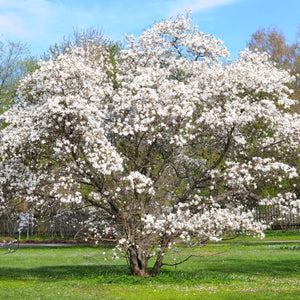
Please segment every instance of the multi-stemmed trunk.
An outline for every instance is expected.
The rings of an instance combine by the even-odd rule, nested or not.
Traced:
[[[136,247],[131,246],[128,250],[129,255],[128,256],[129,263],[132,276],[145,277],[151,276],[152,277],[156,276],[159,272],[163,264],[163,260],[164,254],[163,252],[159,252],[156,257],[156,260],[153,267],[149,270],[148,269],[148,258],[145,251],[141,249],[137,249]]]
[[[148,263],[148,259],[146,255],[141,249],[137,249],[136,247],[132,246],[130,246],[128,250],[129,254],[128,260],[130,265],[131,273],[134,276],[144,277],[148,276],[148,272],[147,267]]]

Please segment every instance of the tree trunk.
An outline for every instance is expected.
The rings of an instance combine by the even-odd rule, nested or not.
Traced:
[[[129,260],[131,272],[132,276],[147,277],[148,275],[147,267],[148,261],[146,254],[141,250],[137,249],[133,246],[132,246],[128,249],[129,251]]]
[[[159,252],[157,255],[155,263],[149,274],[150,276],[155,277],[159,272],[162,266],[163,262],[164,252]]]

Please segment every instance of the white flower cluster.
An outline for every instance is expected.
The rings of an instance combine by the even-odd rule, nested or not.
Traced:
[[[223,173],[224,177],[232,187],[239,187],[243,189],[248,188],[257,188],[258,182],[264,181],[265,183],[272,182],[277,182],[279,185],[283,178],[291,179],[296,178],[298,175],[296,168],[288,165],[284,163],[276,161],[274,157],[273,158],[269,158],[253,157],[250,161],[241,164],[237,162],[231,161],[227,161],[227,170]]]
[[[126,181],[129,181],[131,190],[132,189],[133,191],[134,189],[140,194],[146,191],[151,195],[154,195],[154,190],[152,186],[153,184],[152,180],[144,175],[136,171],[133,172],[129,172],[131,173],[123,179]]]
[[[28,201],[32,200],[36,200],[35,190],[39,185],[39,181],[36,175],[30,171],[30,169],[17,160],[12,160],[8,162],[1,162],[0,165],[0,212],[6,210],[7,206],[11,204],[19,199],[24,198]]]
[[[189,207],[191,205],[181,203],[176,208],[176,212],[167,213],[157,216],[150,214],[146,215],[142,220],[144,223],[144,230],[141,234],[150,238],[153,235],[178,237],[186,241],[188,241],[194,238],[205,241],[211,240],[216,241],[222,238],[222,236],[230,232],[241,233],[256,233],[262,236],[262,230],[264,230],[265,226],[259,222],[254,221],[253,211],[243,212],[243,207],[241,206],[234,208],[222,208],[216,204],[209,208],[203,210],[201,205],[197,211],[192,213]]]
[[[262,199],[259,203],[260,205],[265,206],[271,206],[275,208],[277,212],[273,218],[272,223],[283,220],[287,217],[294,216],[296,220],[300,215],[300,201],[294,193],[288,192],[284,194],[280,193],[274,197],[270,197]]]

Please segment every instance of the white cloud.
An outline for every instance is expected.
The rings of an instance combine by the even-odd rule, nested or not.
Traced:
[[[19,14],[24,15],[28,14],[32,16],[38,16],[43,17],[49,13],[52,9],[51,5],[52,7],[53,1],[52,3],[46,0],[12,0],[8,1],[4,0],[0,0],[0,13],[2,14],[6,12],[13,12]]]
[[[38,39],[39,37],[48,25],[54,12],[53,8],[49,2],[45,0],[9,0],[11,1],[0,0],[0,15],[1,33],[7,36],[19,39]]]
[[[229,4],[240,1],[242,0],[175,0],[171,0],[170,2],[169,0],[170,15],[175,15],[182,12],[186,10],[192,10],[194,14],[202,10]]]
[[[155,20],[177,15],[187,9],[192,9],[195,14],[201,10],[244,0],[168,0],[164,1],[156,0],[92,0],[0,0],[0,33],[6,38],[16,41],[22,41],[28,44],[38,53],[47,49],[49,45],[62,40],[63,36],[68,36],[72,31],[73,27],[86,28],[90,26],[103,26],[104,34],[115,40],[122,40],[124,32],[138,34],[142,28],[148,27]]]
[[[23,28],[23,24],[22,19],[17,16],[13,14],[9,14],[3,15],[0,14],[0,26],[1,30],[5,29],[5,33],[12,34],[12,35],[16,32],[22,32]]]

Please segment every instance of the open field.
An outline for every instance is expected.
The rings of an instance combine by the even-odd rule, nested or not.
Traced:
[[[170,267],[164,266],[158,277],[145,279],[130,277],[125,261],[121,259],[117,261],[104,260],[111,252],[111,248],[90,246],[55,248],[22,248],[13,253],[6,254],[8,249],[0,249],[0,291],[1,299],[300,299],[300,243],[254,244],[241,243],[243,244],[211,244],[201,249],[192,249],[182,246],[167,255],[166,262],[178,261],[190,254],[196,255],[187,262],[176,267]],[[299,239],[299,235],[295,235],[295,239]],[[106,251],[106,255],[101,254]]]

